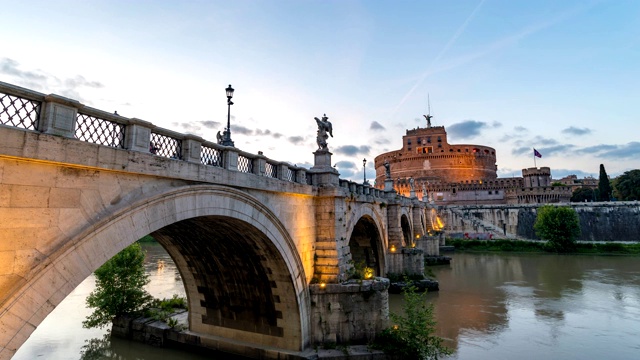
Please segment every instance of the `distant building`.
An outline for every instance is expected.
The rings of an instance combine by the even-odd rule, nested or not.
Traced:
[[[565,177],[558,180],[557,181],[567,186],[571,187],[572,191],[584,187],[592,189],[596,189],[598,186],[598,182],[599,180],[592,177],[585,177],[582,179],[578,179],[576,175],[569,175]]]
[[[431,116],[424,116],[428,119],[426,128],[416,128],[405,132],[402,149],[381,154],[376,157],[374,162],[376,171],[376,186],[382,189],[387,176],[385,164],[388,164],[390,176],[394,183],[394,189],[405,197],[414,194],[419,198],[443,205],[502,204],[564,202],[568,202],[571,196],[571,187],[552,186],[550,168],[536,168],[522,169],[523,177],[497,178],[496,149],[487,146],[471,144],[449,144],[444,126],[431,126],[430,122]]]

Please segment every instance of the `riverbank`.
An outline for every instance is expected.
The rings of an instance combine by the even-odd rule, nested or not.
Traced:
[[[186,330],[188,323],[188,312],[184,310],[177,310],[167,318],[173,319],[175,324],[172,328],[165,322],[149,317],[141,317],[135,318],[123,316],[115,318],[111,333],[114,336],[162,348],[173,348],[196,353],[220,356],[229,359],[248,359],[252,358],[269,359],[310,360],[320,359],[333,360],[380,360],[391,359],[383,351],[370,349],[367,345],[337,346],[330,348],[320,348],[312,349],[302,352],[290,352],[268,348],[258,348],[253,345],[212,336],[196,334]]]
[[[455,247],[456,251],[475,252],[512,252],[535,253],[550,253],[546,250],[544,241],[506,240],[475,240],[453,239],[447,239],[445,244]],[[577,251],[570,254],[611,255],[640,255],[640,243],[604,242],[606,243],[578,242],[576,245]]]

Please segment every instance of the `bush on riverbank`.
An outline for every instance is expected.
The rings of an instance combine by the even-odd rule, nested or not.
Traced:
[[[453,352],[442,344],[443,339],[435,335],[436,323],[433,312],[433,304],[426,305],[425,293],[417,293],[414,285],[404,289],[404,315],[390,314],[393,326],[384,330],[376,339],[372,347],[376,349],[382,350],[392,358],[425,360],[430,359],[437,359]]]
[[[446,239],[447,245],[455,246],[456,250],[469,251],[509,252],[555,252],[551,249],[548,249],[544,242],[536,241],[512,240],[475,240],[453,239]],[[594,254],[618,254],[635,255],[640,254],[640,243],[577,243],[575,253]]]
[[[101,328],[110,324],[117,315],[138,313],[149,304],[152,298],[143,287],[150,282],[144,268],[144,262],[145,254],[139,243],[134,243],[117,254],[95,271],[96,281],[96,289],[90,293],[86,300],[87,306],[94,309],[93,313],[89,315],[83,323],[83,327],[88,328],[97,327]]]

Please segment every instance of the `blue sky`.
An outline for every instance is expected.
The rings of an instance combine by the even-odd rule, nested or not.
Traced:
[[[543,154],[536,165],[551,167],[554,179],[570,174],[598,176],[599,164],[603,163],[611,177],[640,166],[640,0],[570,1],[480,0],[468,1],[115,1],[0,1],[0,80],[46,93],[55,93],[79,100],[87,106],[139,118],[176,131],[194,133],[214,142],[216,132],[225,127],[227,111],[224,89],[231,83],[236,90],[232,110],[232,137],[237,148],[254,153],[261,152],[273,159],[310,167],[316,147],[314,118],[326,113],[335,130],[328,143],[342,178],[362,179],[362,158],[368,158],[367,178],[374,178],[373,158],[380,153],[399,149],[406,130],[425,125],[428,95],[431,101],[432,124],[446,126],[452,144],[479,144],[495,147],[500,176],[520,176],[522,168],[533,167],[533,146]]]

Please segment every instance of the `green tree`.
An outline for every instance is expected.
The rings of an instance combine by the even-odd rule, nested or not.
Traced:
[[[387,353],[398,355],[403,359],[417,359],[421,360],[434,359],[438,359],[438,357],[451,354],[451,350],[442,344],[443,339],[435,335],[436,322],[434,318],[433,309],[433,304],[426,305],[425,293],[417,293],[415,286],[410,286],[404,289],[404,316],[393,313],[390,314],[391,320],[395,325],[390,328],[384,330],[382,334],[378,337],[375,347],[383,350]]]
[[[575,190],[574,191],[570,200],[572,202],[580,202],[591,201],[595,201],[595,194],[593,189],[586,187],[582,187]]]
[[[609,179],[606,172],[603,164],[600,164],[600,170],[598,186],[598,201],[610,201],[612,191]]]
[[[580,233],[580,225],[578,216],[576,212],[573,208],[564,206],[560,207],[550,205],[546,205],[539,208],[537,212],[537,216],[534,228],[538,237],[547,241],[546,245],[550,250],[558,252],[570,252],[575,251],[576,247],[575,239]]]
[[[90,308],[94,308],[94,312],[83,321],[83,327],[89,328],[96,327],[102,328],[110,323],[116,315],[131,314],[141,311],[153,298],[143,288],[149,281],[148,277],[144,270],[144,259],[145,255],[139,243],[134,243],[117,254],[95,271],[96,281],[96,289],[87,296],[86,303]]]
[[[640,200],[640,172],[639,168],[634,170],[626,171],[625,173],[619,176],[613,181],[614,193],[615,197],[619,200],[625,201]]]

